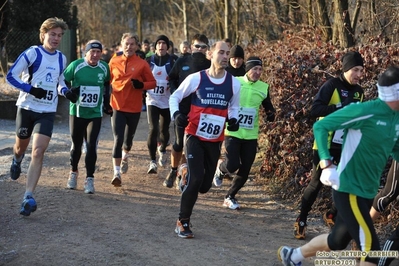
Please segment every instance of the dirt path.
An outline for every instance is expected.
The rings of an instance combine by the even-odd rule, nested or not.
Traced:
[[[30,160],[30,153],[24,158],[21,178],[13,182],[8,175],[14,128],[14,121],[0,120],[1,133],[0,148],[0,265],[259,265],[281,265],[276,256],[276,250],[281,245],[290,245],[297,246],[305,242],[293,239],[292,228],[295,216],[294,211],[277,202],[271,200],[257,180],[250,182],[237,196],[242,207],[241,211],[232,211],[222,207],[222,200],[227,188],[229,181],[220,189],[213,188],[206,195],[200,195],[191,218],[192,226],[195,238],[187,240],[178,238],[174,232],[175,223],[178,216],[180,193],[175,189],[168,189],[161,185],[169,169],[158,168],[158,175],[147,175],[149,160],[146,143],[148,128],[145,113],[142,113],[139,128],[134,141],[134,149],[128,173],[122,176],[123,184],[122,188],[115,188],[110,184],[112,173],[112,136],[109,117],[104,118],[98,153],[97,171],[95,175],[95,194],[87,195],[83,193],[84,158],[79,165],[82,176],[78,181],[78,190],[69,190],[65,188],[69,170],[69,151],[70,145],[67,121],[56,123],[53,138],[46,154],[43,171],[35,195],[38,206],[37,211],[27,218],[18,214],[24,191],[27,167]],[[310,220],[309,239],[326,229],[318,218]],[[313,265],[312,259],[303,265]]]

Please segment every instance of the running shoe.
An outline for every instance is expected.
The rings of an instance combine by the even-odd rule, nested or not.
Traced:
[[[293,254],[294,248],[289,247],[285,246],[281,246],[278,250],[278,257],[281,262],[282,260],[283,265],[286,266],[300,266],[302,265],[301,262],[297,263],[292,262],[291,257],[292,252]]]
[[[178,176],[180,176],[179,184],[178,188],[179,187],[180,192],[183,192],[187,186],[188,182],[188,167],[187,163],[184,163],[180,165],[178,169]]]
[[[14,157],[12,160],[12,163],[10,169],[10,175],[12,180],[16,180],[20,177],[21,171],[21,164],[23,158],[24,158],[24,154],[20,162],[15,161]]]
[[[174,184],[177,174],[177,170],[175,170],[171,169],[168,175],[165,179],[163,183],[163,186],[170,188],[174,187],[173,186],[173,182]]]
[[[194,238],[194,234],[193,233],[190,229],[190,221],[189,219],[186,219],[182,220],[177,220],[176,228],[175,229],[175,234],[176,232],[178,236],[182,238]]]
[[[120,167],[122,175],[123,174],[125,174],[127,172],[128,168],[128,158],[124,158],[126,159],[122,159]]]
[[[240,207],[237,200],[236,199],[229,196],[230,197],[225,198],[223,204],[224,207],[228,207],[229,209],[236,210],[240,209]]]
[[[304,240],[306,237],[306,230],[307,226],[306,221],[301,221],[299,216],[294,224],[294,237],[297,239]]]
[[[325,214],[324,212],[323,219],[324,221],[327,226],[331,229],[334,227],[335,223],[334,221],[335,219],[334,215],[330,213],[326,212]]]
[[[115,186],[116,187],[120,187],[121,185],[121,175],[120,173],[116,173],[115,175],[114,173],[114,176],[111,182],[111,184]]]
[[[156,174],[157,172],[157,165],[155,161],[151,161],[150,164],[149,168],[147,172],[149,174]]]
[[[33,212],[36,211],[37,207],[37,206],[36,202],[32,196],[27,196],[23,201],[21,205],[20,212],[21,215],[28,216]]]
[[[87,177],[84,184],[84,193],[89,194],[94,194],[95,191],[94,186],[94,178],[92,177]]]
[[[70,175],[67,182],[67,188],[72,189],[76,189],[77,185],[78,172],[70,172]]]
[[[220,159],[219,158],[216,170],[214,175],[213,182],[216,187],[218,187],[222,186],[224,175],[224,174],[220,169],[220,165],[223,161]]]
[[[158,162],[158,164],[162,167],[164,167],[166,165],[167,161],[166,155],[166,151],[161,151],[161,146],[158,146],[158,149],[157,149],[159,157]]]

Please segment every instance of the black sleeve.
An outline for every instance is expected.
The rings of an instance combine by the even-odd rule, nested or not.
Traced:
[[[178,59],[173,65],[173,66],[170,72],[169,73],[168,78],[169,76],[169,83],[170,91],[171,95],[178,87],[179,83],[179,65],[180,59]]]
[[[329,105],[330,101],[335,89],[334,83],[333,83],[331,79],[322,85],[314,100],[311,108],[310,115],[314,117],[323,117],[337,110],[337,107],[334,105]]]
[[[262,105],[266,113],[266,120],[270,122],[274,121],[275,117],[275,109],[272,103],[270,98],[270,94],[268,93],[267,97],[262,101]]]
[[[111,90],[110,81],[106,81],[105,83],[104,81],[104,93],[103,95],[104,99],[104,103],[108,103],[109,105],[110,100],[110,96]]]

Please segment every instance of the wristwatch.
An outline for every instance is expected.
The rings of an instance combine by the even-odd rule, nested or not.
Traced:
[[[327,168],[333,164],[332,160],[323,159],[325,160],[320,160],[319,164],[321,169],[323,169]]]

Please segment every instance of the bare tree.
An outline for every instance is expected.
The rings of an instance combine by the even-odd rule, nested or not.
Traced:
[[[334,23],[336,27],[337,28],[333,28],[337,31],[336,34],[337,38],[341,47],[352,47],[354,44],[354,34],[353,30],[351,26],[350,15],[348,11],[348,0],[333,0],[334,6]]]
[[[331,25],[328,14],[327,6],[325,0],[317,0],[316,2],[320,24],[320,27],[323,33],[323,38],[321,38],[325,41],[328,41],[332,39],[332,30]]]
[[[187,13],[187,5],[186,0],[182,0],[181,2],[181,6],[177,1],[172,1],[173,4],[182,12],[183,18],[183,28],[184,36],[185,40],[189,40],[188,31]]]
[[[135,13],[136,15],[137,33],[138,36],[140,41],[143,40],[142,25],[142,19],[141,4],[141,0],[132,0],[134,8]]]

